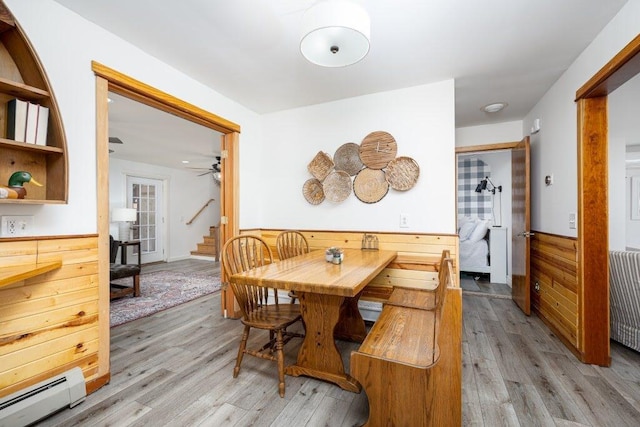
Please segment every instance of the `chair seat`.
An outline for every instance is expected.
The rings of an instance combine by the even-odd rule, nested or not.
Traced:
[[[299,305],[281,304],[283,305],[267,305],[252,311],[247,317],[242,319],[243,324],[261,329],[283,329],[301,319],[300,309]]]
[[[114,280],[122,278],[129,277],[140,274],[141,269],[138,265],[134,264],[126,264],[110,263],[110,280]]]

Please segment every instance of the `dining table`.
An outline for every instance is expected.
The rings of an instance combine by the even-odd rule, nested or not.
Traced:
[[[359,393],[362,385],[347,373],[335,340],[340,339],[362,342],[366,336],[366,327],[358,308],[358,301],[366,285],[396,258],[397,252],[388,250],[343,249],[343,257],[340,263],[327,262],[324,250],[318,250],[232,275],[230,281],[240,284],[261,286],[290,291],[294,291],[300,303],[301,314],[305,325],[305,336],[298,353],[296,363],[285,368],[285,373],[294,376],[302,375],[316,378],[334,383],[346,390]]]

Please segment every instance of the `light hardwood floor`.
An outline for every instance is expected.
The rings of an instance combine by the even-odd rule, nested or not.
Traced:
[[[63,411],[38,424],[45,426],[357,426],[367,419],[366,395],[346,392],[333,385],[304,377],[286,377],[286,397],[278,397],[276,368],[273,362],[245,356],[239,378],[231,378],[242,327],[239,321],[221,318],[218,293],[112,329],[111,383],[96,392],[75,408]],[[581,364],[535,316],[527,317],[521,314],[511,300],[464,295],[463,376],[463,405],[464,425],[475,426],[636,426],[640,425],[640,354],[612,342],[612,367],[604,368]],[[338,342],[345,362],[357,344]],[[287,362],[294,361],[299,342],[294,340],[288,345]],[[173,263],[153,268],[198,268],[198,261],[182,265]],[[261,339],[265,336],[257,333],[251,337]]]

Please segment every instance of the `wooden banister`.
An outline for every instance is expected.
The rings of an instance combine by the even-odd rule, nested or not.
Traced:
[[[188,225],[192,224],[195,219],[202,213],[205,208],[209,206],[209,204],[210,204],[215,201],[213,198],[212,198],[207,201],[193,217],[190,221],[189,221],[185,224]]]

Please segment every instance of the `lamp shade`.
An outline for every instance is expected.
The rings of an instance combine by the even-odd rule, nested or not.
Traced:
[[[319,2],[307,10],[303,16],[302,35],[300,46],[301,52],[307,60],[317,65],[328,67],[341,67],[351,65],[358,62],[366,56],[370,47],[369,39],[370,35],[370,18],[365,9],[359,5],[348,0],[329,0]]]
[[[130,208],[114,208],[112,212],[111,218],[112,222],[117,222],[121,221],[128,222],[135,222],[137,218],[137,213],[136,209]]]

